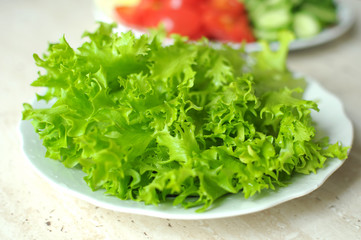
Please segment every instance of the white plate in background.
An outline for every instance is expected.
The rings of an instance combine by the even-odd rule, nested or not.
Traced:
[[[334,40],[345,34],[351,28],[355,21],[355,15],[351,8],[347,6],[338,0],[337,5],[337,9],[338,23],[333,26],[326,28],[321,32],[315,36],[310,38],[304,39],[297,39],[293,41],[290,45],[289,50],[300,50],[321,45]],[[110,7],[112,7],[111,5],[101,6],[100,2],[102,2],[105,0],[95,0],[94,7],[94,16],[96,21],[101,21],[110,23],[114,21],[112,17],[112,13]],[[117,32],[123,32],[132,30],[135,35],[139,36],[145,32],[135,29],[125,25],[118,23]],[[246,44],[246,51],[257,51],[261,50],[261,46],[256,42]],[[272,49],[278,49],[278,42],[274,42],[270,44]],[[238,47],[241,45],[233,42],[229,44],[234,47]],[[220,42],[213,42],[216,47]]]

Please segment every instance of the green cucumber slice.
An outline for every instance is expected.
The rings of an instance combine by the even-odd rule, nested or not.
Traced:
[[[285,8],[278,8],[267,11],[260,15],[259,15],[257,20],[255,23],[257,28],[261,29],[270,30],[284,28],[288,26],[289,26],[292,21],[292,16],[289,8],[287,7],[283,7]]]
[[[294,15],[293,28],[296,37],[301,38],[308,38],[312,37],[316,35],[320,32],[322,28],[320,23],[318,19],[312,15],[306,12],[299,12]]]
[[[331,24],[336,22],[337,20],[337,14],[334,8],[328,8],[311,4],[306,4],[302,7],[302,11],[307,12],[317,17],[322,23],[327,24]]]

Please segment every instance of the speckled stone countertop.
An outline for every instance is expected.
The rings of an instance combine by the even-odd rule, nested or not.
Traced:
[[[0,150],[1,156],[0,167],[0,239],[53,240],[62,239],[192,239],[361,239],[361,113],[360,109],[361,97],[361,18],[359,17],[351,31],[335,41],[315,48],[292,52],[289,57],[289,67],[313,77],[342,100],[348,115],[354,123],[355,133],[353,148],[348,159],[320,188],[308,195],[260,212],[242,216],[210,220],[170,220],[116,212],[100,208],[62,192],[50,185],[30,168],[21,149],[21,141],[18,130],[23,103],[31,100],[36,92],[29,84],[38,77],[32,54],[45,52],[48,42],[56,42],[64,33],[71,45],[76,46],[80,41],[79,37],[85,29],[91,30],[95,27],[91,0],[80,0],[76,1],[66,0],[61,1],[49,0],[15,0],[0,2],[1,35],[0,40]],[[357,14],[361,15],[361,0],[344,0]]]

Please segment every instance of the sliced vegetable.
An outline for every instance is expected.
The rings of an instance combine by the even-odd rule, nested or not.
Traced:
[[[196,36],[201,29],[201,18],[198,13],[191,8],[185,7],[177,10],[171,9],[164,9],[150,12],[144,16],[144,22],[147,27],[152,27],[156,28],[159,24],[163,24],[167,32],[171,34],[176,33],[180,34],[184,36],[188,36],[192,39]]]
[[[248,42],[252,42],[255,40],[247,18],[245,15],[240,15],[236,17],[232,17],[231,13],[227,11],[220,11],[212,8],[204,9],[203,20],[203,26],[206,33],[205,36],[211,39],[216,39],[222,41],[240,42],[244,41]]]
[[[253,28],[253,31],[257,39],[264,39],[270,41],[277,40],[279,32],[286,30],[293,32],[297,38],[307,38],[312,37],[320,33],[325,28],[337,22],[337,11],[336,4],[331,0],[320,1],[316,0],[244,0],[245,5]]]
[[[335,7],[332,5],[328,7],[324,7],[324,6],[317,4],[313,4],[307,3],[302,6],[301,10],[308,13],[312,15],[318,19],[320,24],[324,25],[333,24],[337,22],[337,12],[335,11]]]
[[[177,1],[167,0],[141,0],[139,4],[135,6],[116,6],[116,14],[125,24],[129,24],[135,27],[144,28],[156,27],[161,24],[165,27],[166,31],[171,34],[174,33],[189,37],[191,39],[197,39],[204,37],[225,41],[242,42],[242,41],[251,42],[255,40],[246,14],[244,5],[240,2],[236,0],[182,0]]]
[[[291,15],[290,9],[284,8],[277,8],[279,9],[270,10],[263,13],[258,16],[258,20],[256,23],[256,28],[258,28],[268,30],[283,29],[287,29],[291,23],[292,17],[292,13]]]
[[[307,38],[311,37],[315,35],[321,31],[321,26],[318,20],[313,16],[307,13],[301,12],[300,12],[294,15],[294,17],[293,28],[297,37],[302,38]]]

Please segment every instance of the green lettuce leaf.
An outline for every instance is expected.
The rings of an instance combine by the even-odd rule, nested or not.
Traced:
[[[157,205],[172,197],[174,205],[181,205],[186,208],[200,206],[197,211],[205,211],[219,198],[230,193],[242,193],[246,198],[266,189],[273,189],[287,184],[290,177],[297,173],[308,174],[322,167],[327,159],[336,157],[342,159],[347,158],[347,149],[338,143],[330,145],[326,139],[315,141],[316,130],[312,124],[311,111],[318,110],[316,102],[302,100],[302,93],[306,84],[304,80],[295,78],[286,66],[287,46],[291,38],[286,34],[281,38],[282,46],[278,52],[273,52],[267,48],[260,53],[248,54],[242,49],[232,49],[225,45],[217,49],[211,48],[206,40],[191,43],[176,35],[173,44],[163,47],[159,35],[135,37],[132,32],[118,34],[113,32],[114,25],[102,23],[94,33],[85,32],[84,37],[89,38],[77,49],[71,48],[63,36],[58,43],[50,44],[48,51],[42,56],[34,55],[36,64],[44,70],[32,85],[38,87],[47,87],[47,93],[38,96],[38,100],[55,101],[50,108],[35,109],[29,104],[24,104],[23,119],[30,120],[47,150],[46,157],[61,161],[66,167],[80,166],[86,174],[85,180],[92,190],[105,188],[107,193],[118,197]]]

